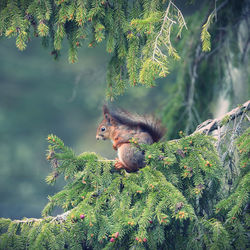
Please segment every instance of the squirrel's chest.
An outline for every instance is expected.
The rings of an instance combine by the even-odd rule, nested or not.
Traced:
[[[122,157],[121,148],[119,147],[117,151],[117,154],[120,161],[122,161]]]
[[[122,151],[122,147],[119,147],[117,151],[118,158],[120,162],[121,162],[125,165],[124,159],[125,161],[124,156],[124,152]]]
[[[120,147],[118,147],[117,151],[117,155],[120,161],[122,161],[122,156]],[[114,144],[114,142],[115,141],[111,140],[112,144]]]

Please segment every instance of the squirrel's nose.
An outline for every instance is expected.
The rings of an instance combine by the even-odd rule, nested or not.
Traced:
[[[96,139],[97,140],[101,139],[100,138],[97,134]]]

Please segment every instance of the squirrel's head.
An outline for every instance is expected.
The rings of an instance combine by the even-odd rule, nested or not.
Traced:
[[[111,139],[112,133],[113,130],[116,124],[116,123],[113,118],[112,118],[110,114],[107,106],[105,104],[103,107],[103,114],[104,118],[100,124],[99,125],[97,129],[96,138],[98,140],[102,140]]]

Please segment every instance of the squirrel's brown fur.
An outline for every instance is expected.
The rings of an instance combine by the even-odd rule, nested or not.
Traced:
[[[118,169],[124,168],[129,172],[133,172],[145,166],[144,153],[137,148],[131,145],[130,141],[133,137],[137,143],[148,144],[152,144],[153,142],[157,142],[161,139],[165,132],[165,130],[162,126],[160,121],[155,119],[153,116],[142,116],[128,112],[124,110],[120,109],[108,108],[105,104],[103,107],[103,112],[104,118],[100,124],[97,130],[96,138],[104,140],[109,138],[113,144],[113,148],[118,151],[118,160],[114,166]]]

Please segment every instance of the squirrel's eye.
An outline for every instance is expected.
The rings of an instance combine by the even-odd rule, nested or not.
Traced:
[[[107,129],[104,127],[102,127],[101,130],[103,132]]]

